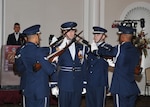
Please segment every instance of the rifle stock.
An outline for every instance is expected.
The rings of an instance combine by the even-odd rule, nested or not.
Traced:
[[[62,54],[64,54],[62,53],[66,50],[62,49],[60,50],[59,50],[47,56],[47,60],[48,58],[49,62],[52,62],[54,58],[61,55]]]
[[[33,71],[35,72],[39,71],[42,67],[40,63],[38,62],[36,62],[33,66]]]
[[[134,74],[139,75],[141,74],[143,68],[139,65],[138,65],[135,67]]]

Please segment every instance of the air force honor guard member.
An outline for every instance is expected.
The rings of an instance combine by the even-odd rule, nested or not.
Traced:
[[[119,42],[120,44],[115,47],[110,50],[112,51],[106,51],[105,56],[106,54],[115,57],[115,66],[111,84],[110,91],[112,93],[114,100],[114,107],[135,107],[135,102],[139,93],[140,93],[139,89],[135,81],[134,76],[134,72],[136,65],[138,65],[140,54],[137,48],[135,48],[131,41],[132,39],[132,37],[135,31],[133,28],[124,26],[119,26],[118,29],[119,29],[118,34],[119,38]],[[100,50],[94,52],[103,54],[102,53],[102,51]]]
[[[100,56],[92,53],[91,51],[89,54],[88,52],[87,63],[87,76],[86,97],[86,106],[89,107],[104,107],[105,103],[106,91],[108,88],[108,64],[106,60]],[[107,44],[105,43],[105,39],[107,36],[106,37],[107,30],[98,26],[94,26],[93,29],[94,40],[93,43],[94,44],[96,45],[97,49],[104,47],[109,44]],[[92,49],[92,44],[91,47]]]
[[[69,48],[65,50],[65,52],[61,55],[59,56],[58,60],[58,64],[60,68],[60,69],[58,72],[58,82],[59,94],[58,98],[59,103],[59,107],[80,107],[81,101],[82,92],[83,86],[83,73],[81,69],[82,69],[81,57],[83,46],[84,45],[74,42],[69,46]],[[65,22],[67,23],[63,23],[61,26],[62,33],[65,34],[65,38],[64,38],[62,43],[57,47],[60,49],[64,48],[66,45],[67,44],[71,42],[75,36],[77,23],[73,22]]]
[[[49,107],[49,98],[50,94],[49,81],[49,75],[52,75],[55,71],[55,66],[51,63],[45,58],[48,49],[46,49],[39,47],[40,41],[40,36],[41,34],[39,28],[40,30],[40,25],[34,25],[24,30],[23,33],[27,35],[27,43],[18,50],[16,58],[17,71],[21,72],[21,87],[23,91],[23,95],[25,96],[25,100],[24,107]],[[41,69],[35,72],[33,70],[33,65],[37,62],[39,62],[41,65]]]

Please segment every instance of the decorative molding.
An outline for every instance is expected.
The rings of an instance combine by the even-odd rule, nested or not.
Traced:
[[[145,2],[135,2],[131,4],[125,8],[120,17],[121,20],[123,20],[128,12],[133,9],[137,7],[144,7],[150,10],[150,4]]]
[[[136,20],[141,20],[139,19],[144,18],[145,20],[145,27],[144,29],[146,33],[148,33],[147,37],[148,35],[150,38],[150,29],[149,31],[150,25],[150,4],[145,2],[133,2],[135,3],[131,4],[125,8],[125,9],[122,14],[120,18],[122,20],[127,20],[129,19],[133,20],[131,19]],[[137,27],[137,31],[140,32],[141,28],[140,29],[140,24],[138,24]]]

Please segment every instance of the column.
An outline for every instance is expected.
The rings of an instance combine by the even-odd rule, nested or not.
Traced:
[[[3,14],[2,9],[3,11],[3,7],[2,3],[3,5],[3,0],[1,0],[0,3],[0,47],[2,44],[2,18]]]
[[[2,65],[2,60],[1,60],[2,58],[1,57],[3,56],[1,54],[2,53],[1,50],[2,50],[2,45],[3,45],[3,38],[4,38],[4,34],[3,33],[4,33],[4,3],[5,3],[5,0],[0,0],[0,56],[1,56],[0,58],[0,64]],[[0,68],[0,73],[1,73],[2,70],[2,68]],[[0,67],[2,67],[1,65]],[[0,78],[2,78],[0,77]],[[0,74],[1,75],[1,74]],[[1,81],[1,80],[0,81]]]
[[[104,0],[84,0],[84,33],[85,39],[90,40],[88,41],[92,42],[93,37],[92,33],[93,31],[92,27],[95,26],[100,26],[104,27],[104,6],[105,8],[104,4]]]

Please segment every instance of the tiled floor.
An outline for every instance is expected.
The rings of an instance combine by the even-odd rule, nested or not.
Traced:
[[[147,96],[142,96],[138,97],[136,104],[136,107],[150,107],[150,95],[149,97]],[[112,97],[107,97],[106,100],[106,106],[104,107],[113,107],[113,102]],[[3,104],[5,105],[0,105],[0,107],[21,107],[21,105],[17,104],[18,105],[10,104]],[[86,107],[85,103],[85,99],[83,96],[81,107]],[[56,105],[51,105],[51,107],[59,107]]]

